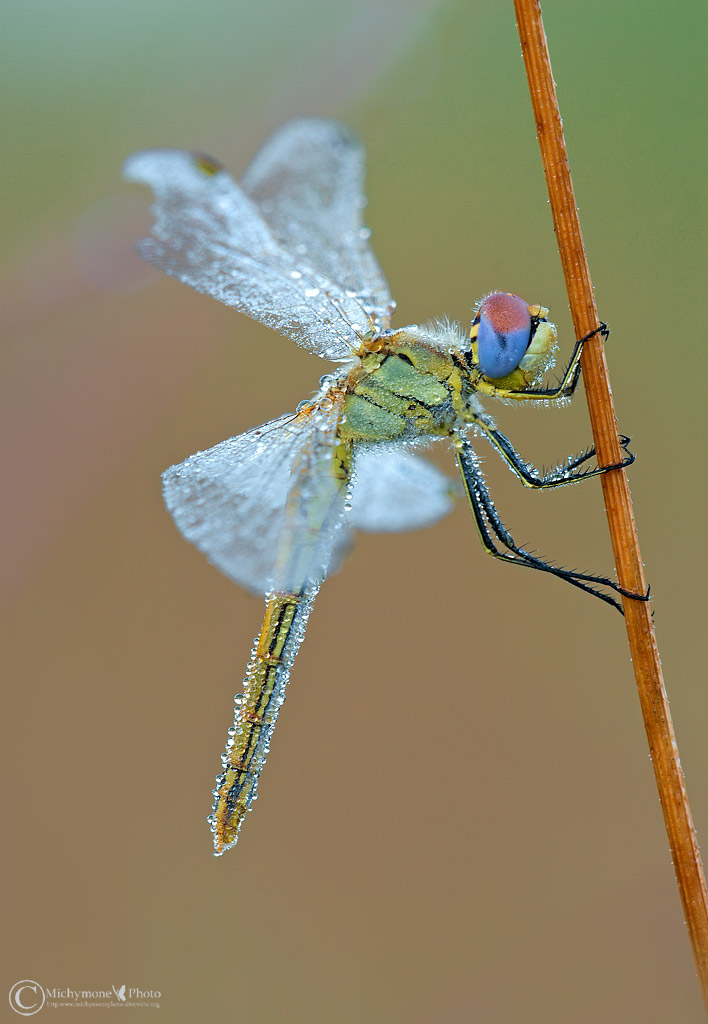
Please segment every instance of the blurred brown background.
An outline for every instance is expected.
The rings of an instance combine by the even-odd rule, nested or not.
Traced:
[[[426,532],[360,538],[352,558],[323,588],[295,669],[256,807],[234,852],[214,861],[207,824],[211,788],[262,603],[233,586],[180,538],[160,502],[160,471],[194,452],[295,407],[328,367],[284,339],[139,264],[130,245],[148,225],[148,191],[120,183],[120,161],[135,149],[164,145],[211,151],[238,175],[270,130],[294,114],[336,116],[358,129],[368,150],[368,220],[404,324],[443,314],[467,323],[471,305],[489,289],[511,290],[550,306],[567,354],[572,337],[510,2],[324,2],[7,0],[0,63],[4,168],[2,417],[3,478],[6,842],[5,985],[29,977],[48,987],[159,989],[162,1009],[127,1011],[169,1021],[450,1023],[696,1021],[703,1019],[620,619],[614,611],[551,578],[502,566],[483,555],[466,508]],[[703,5],[680,0],[663,10],[636,1],[574,5],[546,0],[546,22],[600,312],[613,328],[609,359],[620,422],[639,456],[631,482],[681,752],[700,836],[708,835],[708,704],[703,663],[706,575],[704,240],[699,206],[705,173]],[[607,571],[611,564],[599,484],[548,495],[526,493],[490,454],[485,463],[504,518],[519,540],[568,565]],[[499,410],[499,422],[529,457],[548,465],[589,441],[583,395],[567,411]]]

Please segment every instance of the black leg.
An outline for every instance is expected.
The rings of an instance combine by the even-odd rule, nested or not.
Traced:
[[[622,606],[616,599],[596,588],[603,587],[623,596],[644,601],[649,599],[649,594],[639,595],[629,592],[608,578],[564,569],[544,561],[521,548],[516,544],[501,520],[484,481],[473,449],[467,440],[458,437],[456,441],[456,457],[467,495],[483,545],[492,556],[513,564],[523,565],[554,575],[610,604],[623,614]]]
[[[605,343],[608,339],[610,331],[605,323],[601,322],[600,326],[589,332],[582,338],[576,342],[570,361],[558,385],[553,388],[528,389],[521,393],[536,398],[568,398],[572,396],[577,386],[580,375],[580,360],[585,342],[597,334],[601,334]]]
[[[621,462],[606,466],[596,466],[584,469],[580,468],[597,454],[592,446],[580,455],[572,456],[564,463],[546,472],[539,472],[535,467],[523,460],[507,437],[496,428],[479,417],[472,420],[472,424],[481,431],[517,476],[521,479],[525,486],[536,489],[552,488],[571,484],[616,469],[625,468],[633,463],[636,457],[629,450],[630,438],[620,434],[620,445],[625,454]]]

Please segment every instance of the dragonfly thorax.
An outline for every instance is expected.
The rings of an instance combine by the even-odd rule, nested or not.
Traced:
[[[424,329],[412,327],[375,336],[365,347],[358,365],[351,370],[347,378],[343,420],[339,432],[342,439],[358,442],[382,441],[448,434],[456,419],[463,393],[464,360],[462,351],[456,345],[445,346],[432,336],[426,338]]]

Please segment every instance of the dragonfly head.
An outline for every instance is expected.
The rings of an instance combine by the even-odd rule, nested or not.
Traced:
[[[537,305],[529,305],[518,296],[508,293],[492,293],[483,300],[478,308],[471,327],[469,361],[482,375],[498,386],[514,390],[520,390],[536,382],[545,369],[552,363],[557,333],[554,325],[547,321],[548,309]]]

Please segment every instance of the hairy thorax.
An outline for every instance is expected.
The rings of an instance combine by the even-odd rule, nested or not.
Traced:
[[[463,375],[459,354],[425,342],[407,329],[373,337],[362,346],[360,362],[349,372],[346,381],[346,396],[338,434],[343,441],[370,442],[448,434],[455,422],[462,403]]]

